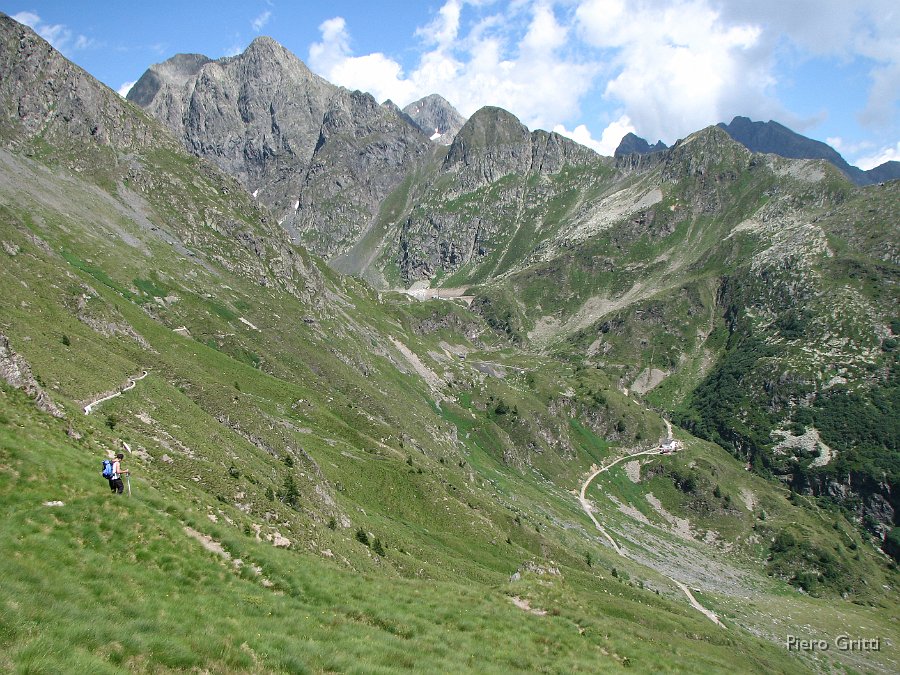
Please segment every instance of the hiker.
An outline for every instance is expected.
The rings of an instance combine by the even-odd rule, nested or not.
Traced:
[[[124,458],[124,454],[120,452],[114,457],[112,469],[112,475],[109,481],[111,492],[119,494],[123,494],[124,490],[124,484],[122,479],[122,475],[130,475],[129,471],[121,467],[121,462]]]

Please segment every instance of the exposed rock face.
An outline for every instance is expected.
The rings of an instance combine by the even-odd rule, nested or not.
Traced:
[[[52,400],[39,384],[33,375],[29,366],[25,359],[14,351],[10,345],[8,338],[4,335],[0,335],[0,377],[11,386],[25,391],[29,396],[33,397],[38,408],[58,418],[62,418],[66,415]]]
[[[866,527],[873,534],[883,539],[895,525],[897,513],[900,503],[894,486],[887,481],[876,481],[862,472],[851,472],[840,478],[823,474],[810,476],[795,477],[791,487],[798,492],[819,496],[825,496],[853,510],[858,523]]]
[[[593,164],[600,158],[591,150],[555,133],[540,131],[531,132],[511,113],[497,107],[485,107],[476,112],[466,123],[455,138],[442,165],[436,186],[424,199],[439,204],[438,209],[416,209],[403,225],[400,238],[399,266],[405,281],[428,279],[439,272],[451,272],[489,252],[501,232],[520,225],[520,207],[527,195],[537,204],[549,197],[553,189],[533,179],[556,174],[565,167]],[[488,209],[467,203],[462,209],[454,204],[454,199],[483,190],[491,191]]]
[[[401,112],[391,105],[380,106],[371,95],[342,89],[330,102],[323,116],[318,139],[313,155],[297,181],[289,171],[273,190],[283,201],[277,202],[276,211],[288,213],[282,224],[320,254],[329,257],[346,250],[353,245],[376,217],[381,203],[416,166],[433,151],[433,147],[426,136]]]
[[[456,136],[444,162],[443,169],[457,174],[458,182],[455,188],[462,192],[468,192],[482,185],[493,182],[509,174],[525,174],[531,167],[531,137],[527,128],[512,114],[500,108],[484,107],[473,115]]]
[[[0,71],[5,75],[0,81],[0,99],[8,103],[0,107],[0,134],[3,138],[29,141],[39,137],[60,147],[115,146],[136,149],[145,148],[155,140],[156,124],[147,118],[130,113],[131,107],[115,92],[97,83],[92,77],[70,62],[29,28],[0,13]]]
[[[282,229],[229,177],[207,162],[195,163],[162,124],[71,63],[28,28],[0,14],[0,106],[0,142],[27,156],[38,150],[65,169],[101,179],[116,194],[98,193],[105,206],[140,214],[140,223],[154,231],[165,230],[174,251],[195,263],[199,261],[189,249],[203,249],[209,258],[200,264],[217,263],[262,285],[278,284],[313,303],[321,296],[322,279],[316,266],[290,244]],[[158,70],[157,81],[149,77],[135,94],[146,97],[158,86],[153,102],[168,98],[172,86],[186,77],[197,79],[214,61],[201,66],[196,76],[189,75],[204,59],[190,56]],[[218,196],[223,208],[196,209],[196,195],[183,187],[185,163],[194,163],[191,181]],[[165,207],[179,217],[161,219],[152,207],[157,195],[167,194]],[[174,168],[167,164],[172,157],[178,159]]]
[[[340,89],[312,73],[299,59],[270,38],[260,37],[253,41],[243,54],[214,61],[200,55],[178,55],[149,69],[129,92],[128,98],[162,121],[195,154],[212,159],[219,167],[239,180],[251,193],[272,181],[283,167],[304,166],[313,156],[325,111]]]
[[[533,172],[547,174],[556,172],[566,164],[578,164],[597,160],[598,156],[591,150],[555,133],[540,131],[531,132],[512,114],[500,108],[484,107],[475,113],[460,131],[450,148],[442,168],[444,172],[456,174],[457,182],[454,188],[461,192],[468,192],[512,174],[525,176]]]
[[[160,64],[156,64],[146,71],[140,79],[132,86],[126,98],[140,106],[145,107],[150,106],[161,89],[168,87],[180,87],[185,85],[189,79],[196,75],[202,66],[211,61],[207,56],[196,54],[178,54]]]
[[[644,154],[649,154],[665,150],[669,147],[659,139],[656,144],[651,145],[644,139],[635,135],[634,133],[628,132],[622,139],[619,145],[614,152],[614,157],[617,158],[633,154],[643,155]]]
[[[825,159],[834,165],[859,185],[871,182],[861,170],[848,164],[839,153],[827,144],[803,136],[774,121],[762,122],[753,122],[748,117],[736,116],[729,124],[721,123],[718,126],[725,130],[732,138],[754,152],[778,154],[783,157],[799,159]]]
[[[166,124],[193,154],[213,160],[219,167],[236,178],[263,203],[273,209],[284,227],[318,254],[329,257],[350,247],[378,212],[378,206],[420,159],[432,150],[427,137],[408,116],[392,104],[380,105],[369,95],[340,88],[313,74],[303,62],[269,37],[255,39],[243,54],[214,61],[198,55],[179,55],[148,70],[128,96]]]
[[[445,99],[438,94],[432,94],[406,106],[403,110],[432,140],[442,145],[450,145],[467,120]]]

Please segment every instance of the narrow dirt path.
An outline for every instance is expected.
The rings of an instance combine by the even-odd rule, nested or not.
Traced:
[[[148,371],[144,370],[141,376],[128,379],[128,384],[120,390],[116,392],[93,401],[84,406],[84,414],[89,415],[92,411],[94,407],[106,401],[116,397],[132,389],[136,386],[136,382],[143,379],[148,375]]]
[[[586,492],[593,480],[598,476],[622,461],[630,460],[636,457],[661,454],[661,450],[652,450],[623,455],[610,463],[593,471],[581,486],[579,497],[580,504],[597,529],[609,542],[618,555],[628,558],[627,554],[600,523],[593,514],[591,503],[586,496]],[[715,613],[701,605],[696,599],[688,587],[681,582],[669,576],[664,575],[671,581],[685,594],[693,608],[702,613],[714,623],[719,626],[724,627]],[[672,432],[670,423],[664,419],[670,439]]]
[[[606,465],[596,470],[586,479],[581,488],[579,496],[579,500],[583,509],[598,529],[610,543],[616,552],[623,557],[627,557],[623,551],[612,537],[593,515],[590,502],[586,497],[586,491],[591,483],[598,475],[607,471],[618,463],[631,458],[643,455],[652,455],[661,454],[657,451],[645,451],[629,455],[625,455]]]

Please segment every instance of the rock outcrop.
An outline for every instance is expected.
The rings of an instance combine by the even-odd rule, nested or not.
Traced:
[[[150,68],[138,81],[129,93],[128,98],[162,121],[193,154],[211,159],[223,170],[236,178],[251,192],[264,188],[286,167],[305,166],[314,153],[324,115],[339,89],[311,72],[302,61],[271,38],[261,37],[254,40],[242,54],[213,61],[202,55],[180,54]]]
[[[53,401],[36,380],[26,360],[12,349],[7,336],[0,334],[0,378],[14,388],[20,389],[33,398],[37,407],[57,418],[64,418],[65,414]]]
[[[165,144],[167,140],[158,138],[158,125],[146,116],[133,114],[131,107],[115,92],[100,84],[80,68],[72,63],[29,28],[0,13],[0,71],[5,75],[0,81],[0,100],[7,103],[0,107],[0,137],[3,143],[24,144],[40,139],[57,147],[77,149],[81,151],[66,155],[66,161],[76,169],[93,168],[99,157],[87,150],[111,146],[132,149],[146,148],[155,141]]]
[[[651,145],[644,139],[635,135],[634,133],[628,132],[622,139],[619,145],[614,152],[614,157],[618,158],[634,154],[642,155],[660,152],[667,149],[669,147],[659,139],[656,144]]]
[[[128,94],[130,99],[164,122],[192,154],[210,159],[226,172],[238,179],[261,203],[273,209],[281,224],[298,240],[326,258],[348,249],[376,216],[380,203],[433,147],[426,136],[407,115],[392,104],[379,105],[370,95],[337,87],[312,73],[302,61],[269,37],[259,37],[239,56],[214,60],[198,55],[178,55],[149,69]]]
[[[466,119],[445,99],[437,94],[432,94],[406,106],[403,110],[435,143],[449,146],[465,123]]]

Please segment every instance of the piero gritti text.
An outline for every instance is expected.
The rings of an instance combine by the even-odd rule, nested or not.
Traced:
[[[792,635],[788,635],[785,644],[788,651],[825,651],[832,650],[846,652],[881,652],[881,638],[870,638],[854,637],[846,635],[838,635],[831,640],[821,639],[802,638]]]

